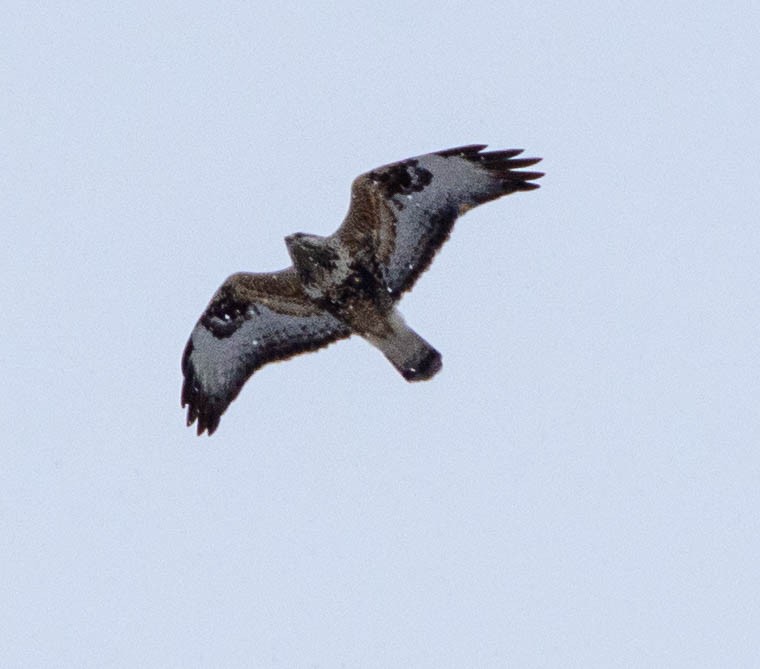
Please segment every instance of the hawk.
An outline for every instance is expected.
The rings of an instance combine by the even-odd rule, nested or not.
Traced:
[[[540,162],[539,158],[516,158],[523,150],[484,151],[487,145],[470,145],[426,154],[380,167],[357,177],[352,184],[350,207],[342,225],[330,236],[296,233],[284,238],[293,266],[273,273],[235,273],[222,284],[195,326],[182,356],[183,385],[180,404],[188,407],[187,425],[197,422],[197,434],[216,431],[221,417],[253,372],[268,363],[317,349],[356,333],[378,348],[407,381],[428,380],[441,369],[441,354],[406,324],[395,306],[403,294],[411,288],[448,237],[457,218],[475,206],[515,192],[535,189],[542,173],[520,170]]]

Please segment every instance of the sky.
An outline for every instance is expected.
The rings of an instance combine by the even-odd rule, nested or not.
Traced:
[[[0,9],[0,219],[2,463],[0,481],[0,667],[751,667],[760,665],[760,326],[759,11],[754,3],[658,2],[279,3],[10,3]],[[256,372],[210,438],[196,436],[179,405],[181,351],[198,316],[224,278],[236,271],[270,271],[290,264],[282,238],[295,231],[330,234],[343,219],[353,177],[373,167],[422,153],[475,142],[544,157],[542,188],[496,201],[465,215],[429,270],[399,305],[408,323],[443,354],[443,370],[428,383],[407,384],[377,351],[358,337]]]

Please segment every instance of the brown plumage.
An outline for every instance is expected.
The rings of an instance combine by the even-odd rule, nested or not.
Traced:
[[[533,181],[544,174],[519,170],[537,164],[539,158],[517,158],[521,150],[483,152],[485,145],[471,145],[428,154],[380,167],[358,177],[353,183],[349,210],[341,227],[328,237],[297,233],[285,239],[294,266],[276,273],[234,274],[221,286],[194,328],[183,355],[182,407],[188,406],[188,426],[197,420],[197,434],[214,432],[224,411],[256,369],[267,363],[317,349],[356,333],[378,348],[408,381],[427,380],[441,369],[441,354],[405,324],[395,305],[405,291],[411,288],[449,235],[456,218],[475,206],[514,192],[539,188]]]

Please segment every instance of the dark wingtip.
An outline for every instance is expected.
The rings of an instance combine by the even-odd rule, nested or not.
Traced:
[[[188,414],[186,424],[189,428],[197,420],[196,432],[198,436],[202,436],[204,432],[207,432],[208,436],[211,436],[216,430],[219,424],[219,417],[210,414],[206,415],[198,414],[198,410],[191,406],[188,411]]]
[[[219,424],[219,417],[215,415],[209,415],[203,425],[199,422],[198,431],[198,435],[202,435],[204,429],[206,430],[209,437],[215,432]]]
[[[182,387],[181,408],[187,407],[186,426],[190,427],[197,421],[196,431],[199,436],[207,431],[209,436],[217,429],[220,421],[221,414],[212,402],[201,393],[194,385],[194,378],[191,365],[186,365],[186,376]]]
[[[530,182],[544,177],[544,172],[523,172],[518,170],[538,164],[543,159],[536,157],[524,157],[516,159],[525,150],[516,148],[491,151],[483,151],[487,148],[487,144],[474,144],[437,151],[436,155],[444,157],[458,156],[480,164],[486,169],[504,180],[505,185],[509,185],[512,190],[534,190],[540,186]]]
[[[532,166],[540,162],[541,158],[534,157],[515,159],[508,158],[489,161],[485,162],[484,167],[491,171],[502,178],[504,185],[516,190],[523,191],[535,190],[541,186],[532,182],[545,176],[545,172],[533,171],[523,171],[521,168]]]
[[[522,181],[531,181],[539,179],[543,177],[546,174],[542,172],[533,172],[515,171],[510,173],[510,177],[518,177]]]
[[[525,149],[519,148],[511,148],[513,149],[508,149],[484,152],[478,154],[477,159],[481,162],[487,164],[497,162],[502,162],[506,160],[509,160],[523,153]]]
[[[538,157],[516,157],[523,153],[523,149],[510,149],[482,152],[483,145],[474,145],[470,147],[462,147],[459,151],[451,150],[443,153],[456,153],[466,159],[479,164],[489,172],[503,181],[504,186],[512,190],[532,190],[538,188],[538,184],[528,183],[544,176],[543,172],[519,170],[539,163],[542,159]],[[478,151],[463,151],[462,149],[474,149],[478,147]]]
[[[538,163],[543,159],[535,157],[525,157],[527,158],[511,159],[507,160],[510,169],[519,169],[531,166]]]
[[[219,414],[211,404],[205,402],[199,407],[191,406],[189,411],[187,425],[190,426],[197,418],[197,423],[196,432],[198,436],[202,436],[205,431],[210,436],[217,430],[220,420],[221,414]]]
[[[522,191],[527,191],[534,190],[540,188],[540,184],[529,182],[510,182],[510,184],[515,190]]]

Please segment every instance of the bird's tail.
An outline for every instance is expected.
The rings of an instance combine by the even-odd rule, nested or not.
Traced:
[[[407,381],[419,381],[431,379],[442,367],[441,354],[413,330],[407,326],[403,319],[398,313],[394,313],[389,322],[392,331],[381,336],[367,336],[368,340],[379,349]]]

